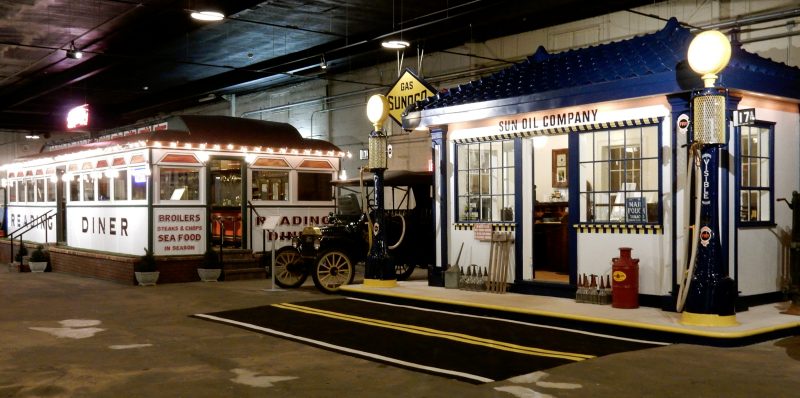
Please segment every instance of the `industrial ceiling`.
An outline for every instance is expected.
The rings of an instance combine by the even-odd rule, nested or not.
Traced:
[[[403,39],[428,54],[470,42],[481,41],[653,3],[653,0],[541,0],[537,1],[471,0],[251,0],[207,2],[178,0],[19,0],[0,3],[0,131],[45,133],[65,131],[65,115],[71,107],[89,103],[92,110],[92,132],[112,128],[197,105],[199,99],[211,95],[250,93],[307,79],[332,79],[339,73],[393,61],[396,53],[380,48],[385,39]],[[201,22],[190,18],[190,12],[208,8],[220,10],[226,17],[218,22]],[[77,60],[67,55],[69,50],[82,51],[83,57]],[[323,57],[329,68],[319,68]]]

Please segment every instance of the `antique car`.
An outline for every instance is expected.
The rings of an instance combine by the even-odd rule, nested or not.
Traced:
[[[329,216],[329,225],[306,227],[299,236],[294,239],[292,245],[280,249],[275,256],[275,283],[281,287],[292,288],[301,286],[310,274],[316,287],[326,293],[335,293],[341,285],[353,283],[356,271],[356,265],[365,261],[371,245],[371,223],[375,212],[373,176],[370,172],[359,178],[334,182],[336,203],[336,211]],[[384,181],[384,221],[386,225],[388,254],[395,269],[398,280],[406,280],[417,267],[426,267],[433,263],[435,250],[433,237],[432,200],[433,177],[431,172],[418,172],[386,170]]]

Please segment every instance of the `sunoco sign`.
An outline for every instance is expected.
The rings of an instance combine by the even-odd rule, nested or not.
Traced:
[[[389,116],[397,123],[402,125],[402,113],[407,107],[436,93],[435,89],[418,77],[407,68],[398,79],[386,95],[389,105]]]

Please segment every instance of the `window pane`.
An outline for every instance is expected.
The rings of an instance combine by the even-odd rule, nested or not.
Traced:
[[[332,178],[332,174],[328,173],[318,173],[298,172],[298,200],[303,201],[328,201],[332,200],[332,188],[331,184]]]
[[[88,174],[85,174],[81,176],[83,180],[82,186],[83,190],[83,201],[95,201],[95,178]]]
[[[101,177],[97,178],[98,184],[98,200],[102,201],[106,201],[110,200],[110,178],[104,175]]]
[[[289,184],[289,172],[285,171],[270,171],[254,170],[252,176],[252,200],[259,200],[288,201]]]
[[[515,164],[514,163],[514,141],[508,140],[502,143],[503,147],[504,159],[503,166],[513,168]]]
[[[127,170],[120,170],[116,176],[113,180],[114,184],[114,201],[122,201],[127,200],[128,192],[128,175]]]
[[[33,202],[35,201],[35,197],[34,182],[32,179],[26,179],[25,181],[26,197],[26,201],[29,202]]]
[[[593,156],[594,152],[594,145],[593,145],[595,134],[590,133],[586,134],[579,134],[579,162],[586,162],[594,160]]]
[[[658,159],[646,159],[641,162],[642,167],[641,178],[641,190],[651,190],[655,191],[659,189],[658,184]]]
[[[80,193],[80,186],[81,182],[80,175],[72,178],[68,181],[70,196],[69,201],[81,201],[82,199]]]
[[[46,183],[47,187],[47,191],[46,196],[47,196],[46,201],[51,202],[55,202],[56,200],[57,180],[58,182],[57,178],[48,178]]]
[[[146,169],[136,169],[131,172],[130,180],[131,188],[131,200],[147,200],[147,178]]]
[[[199,200],[199,168],[161,167],[159,173],[160,179],[159,190],[160,188],[159,200]]]
[[[42,202],[45,200],[44,195],[44,191],[45,179],[43,178],[39,178],[35,180],[35,191],[36,201],[38,202]]]

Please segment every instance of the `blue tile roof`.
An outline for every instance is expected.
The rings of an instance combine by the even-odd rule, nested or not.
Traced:
[[[604,100],[616,99],[625,94],[628,98],[645,95],[684,91],[693,87],[700,87],[699,79],[691,72],[692,83],[687,87],[685,71],[688,67],[685,60],[689,45],[694,36],[689,30],[681,26],[675,18],[671,18],[663,29],[654,33],[616,42],[551,54],[541,47],[524,61],[486,77],[445,90],[409,107],[406,112],[412,112],[537,94],[557,90],[564,92],[579,92],[596,84],[592,91],[627,91],[622,94],[617,92]],[[736,88],[794,98],[800,97],[800,69],[776,62],[745,51],[734,44],[730,63],[720,75],[719,84],[729,88]],[[625,86],[636,87],[630,90]]]

